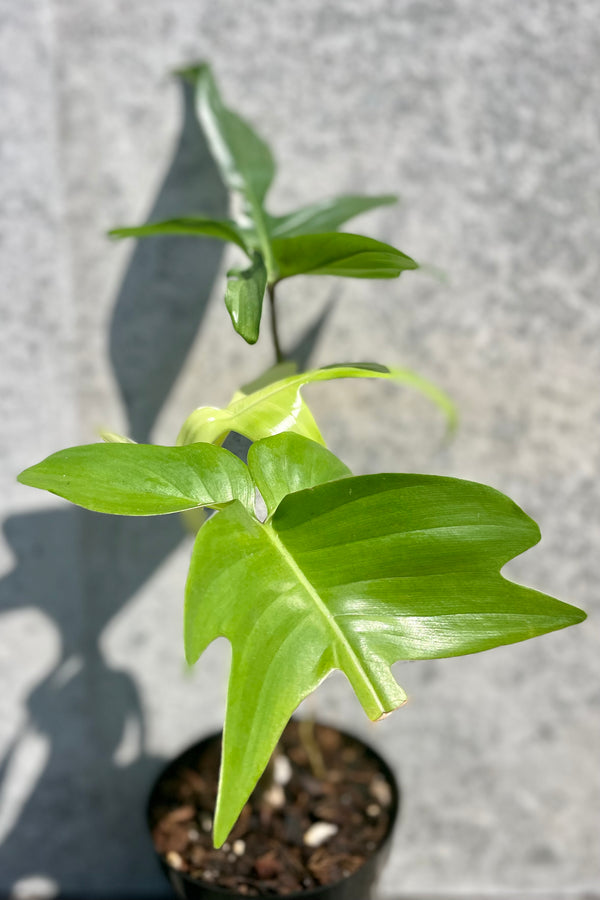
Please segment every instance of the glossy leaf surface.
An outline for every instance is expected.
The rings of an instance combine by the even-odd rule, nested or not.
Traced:
[[[383,378],[406,384],[423,392],[445,412],[450,423],[454,422],[455,414],[454,407],[446,395],[429,382],[409,370],[392,368],[368,363],[356,364],[340,364],[294,375],[268,385],[248,395],[236,394],[228,407],[221,409],[214,407],[200,407],[189,416],[182,428],[178,438],[178,444],[194,443],[199,441],[218,442],[228,431],[237,431],[253,441],[288,430],[320,443],[325,443],[307,406],[302,401],[301,390],[306,384],[343,378]]]
[[[235,244],[247,252],[247,248],[243,230],[233,221],[216,219],[200,216],[186,216],[152,223],[148,223],[140,226],[121,227],[113,229],[108,233],[110,237],[121,238],[138,238],[173,235],[204,237],[211,237]]]
[[[263,300],[267,282],[267,271],[262,258],[259,253],[255,253],[252,265],[245,269],[232,269],[227,274],[228,278],[225,299],[225,304],[235,329],[249,344],[254,344],[258,339],[262,312]]]
[[[209,66],[205,64],[194,69],[196,88],[196,104],[198,115],[215,161],[219,167],[224,181],[230,190],[240,192],[252,202],[262,203],[274,177],[275,164],[269,147],[247,122],[224,105]]]
[[[398,277],[403,271],[418,269],[418,264],[405,254],[389,245],[365,236],[335,232],[306,235],[274,240],[272,245],[279,279],[301,274],[314,275],[335,275],[345,277],[380,279]]]
[[[262,524],[234,503],[206,523],[196,539],[186,591],[185,634],[187,659],[191,664],[218,635],[227,637],[233,648],[224,737],[224,754],[215,823],[215,844],[222,844],[266,764],[282,730],[295,708],[333,668],[344,671],[370,719],[377,719],[401,705],[406,697],[389,670],[394,661],[466,654],[525,639],[581,621],[584,613],[545,595],[505,580],[500,574],[501,566],[539,541],[538,527],[507,497],[483,485],[442,477],[410,475],[376,475],[346,478],[289,494],[281,502],[269,523]],[[254,466],[275,466],[287,436],[266,440],[254,450]],[[303,466],[297,438],[287,448],[291,459]]]
[[[342,224],[359,215],[381,206],[396,203],[398,198],[394,195],[365,196],[361,195],[346,195],[312,204],[285,215],[274,217],[269,217],[269,228],[272,239],[304,235],[336,231]]]
[[[97,512],[141,516],[171,513],[201,506],[219,506],[236,499],[252,512],[254,503],[254,486],[246,466],[229,451],[207,444],[192,445],[184,447],[170,447],[113,442],[80,446],[58,452],[20,474],[18,480],[24,484],[49,491],[78,505]]]
[[[245,201],[246,211],[252,225],[249,233],[256,237],[251,240],[252,248],[261,250],[270,279],[274,277],[274,263],[267,224],[267,215],[264,209],[264,199],[275,175],[275,164],[269,147],[248,123],[224,105],[209,65],[204,64],[187,71],[187,76],[195,83],[197,115],[216,163],[220,170],[223,180],[230,190],[239,193]]]
[[[350,469],[336,456],[320,444],[293,433],[283,433],[252,444],[248,453],[248,465],[252,476],[265,502],[269,516],[273,513],[285,495],[330,481],[347,477],[352,475]]]

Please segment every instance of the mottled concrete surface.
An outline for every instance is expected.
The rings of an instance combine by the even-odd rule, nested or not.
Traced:
[[[0,24],[1,160],[0,180],[2,489],[4,530],[0,602],[0,893],[36,875],[73,896],[159,896],[165,891],[148,852],[141,813],[144,791],[161,760],[221,721],[228,656],[226,647],[213,646],[191,676],[182,669],[181,594],[190,547],[174,521],[164,528],[88,515],[13,483],[18,470],[61,446],[92,440],[99,425],[171,441],[185,413],[200,403],[220,403],[271,359],[268,339],[249,349],[232,334],[222,303],[222,274],[231,260],[212,244],[164,241],[151,250],[107,242],[105,229],[161,211],[226,208],[192,122],[179,140],[181,98],[168,70],[198,58],[212,59],[228,99],[259,124],[274,146],[281,170],[271,198],[274,212],[342,190],[399,191],[403,205],[365,216],[356,226],[446,270],[447,284],[419,273],[388,283],[300,279],[280,291],[287,345],[333,300],[335,305],[316,349],[315,362],[373,358],[414,367],[446,388],[461,409],[458,438],[446,445],[440,416],[424,399],[386,384],[316,386],[309,395],[330,443],[356,471],[401,470],[447,473],[490,483],[510,494],[541,523],[544,542],[509,568],[523,581],[587,608],[590,620],[578,628],[480,656],[398,667],[397,676],[412,697],[408,707],[375,728],[365,721],[342,678],[332,678],[314,698],[316,714],[368,736],[396,766],[404,788],[403,817],[381,888],[384,896],[588,898],[600,890],[600,702],[598,630],[600,378],[600,165],[600,17],[594,0],[477,3],[473,0],[270,2],[163,0],[142,4],[57,0],[3,0]]]

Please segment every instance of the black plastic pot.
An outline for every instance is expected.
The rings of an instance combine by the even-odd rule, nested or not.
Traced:
[[[387,832],[379,845],[356,872],[335,883],[286,895],[286,900],[372,900],[375,883],[389,854],[391,836],[399,810],[400,794],[395,776],[385,761],[372,749],[354,736],[344,732],[339,733],[363,744],[369,757],[375,760],[379,769],[390,785],[393,799],[388,811],[390,819]],[[243,900],[245,895],[192,878],[187,874],[169,866],[163,857],[157,854],[159,862],[176,895],[185,900]],[[156,801],[161,781],[172,777],[179,767],[188,765],[200,755],[205,747],[218,738],[220,734],[213,734],[186,750],[166,767],[155,782],[148,801],[148,821],[151,826],[150,812]],[[273,894],[264,894],[273,898]]]

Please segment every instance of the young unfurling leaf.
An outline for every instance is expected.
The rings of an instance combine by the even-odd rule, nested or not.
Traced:
[[[456,423],[456,414],[453,404],[446,395],[431,383],[409,370],[389,367],[371,363],[349,363],[330,366],[294,375],[270,384],[250,394],[236,394],[228,406],[222,409],[214,407],[200,407],[191,414],[185,422],[178,437],[178,444],[187,444],[199,441],[218,442],[230,431],[236,431],[254,441],[284,431],[297,433],[321,443],[325,443],[307,406],[302,400],[301,389],[309,383],[344,378],[383,378],[407,385],[421,391],[440,407],[446,415],[451,429]]]

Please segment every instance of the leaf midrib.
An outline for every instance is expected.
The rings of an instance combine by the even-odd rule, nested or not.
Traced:
[[[333,633],[336,640],[340,642],[346,652],[348,660],[382,714],[386,711],[383,703],[372,683],[353,647],[337,623],[335,617],[329,610],[312,583],[307,577],[290,552],[278,536],[271,524],[260,524],[279,555],[308,595],[312,599],[319,614],[324,619],[329,630]],[[336,663],[341,664],[340,660],[336,658]]]

